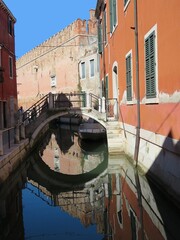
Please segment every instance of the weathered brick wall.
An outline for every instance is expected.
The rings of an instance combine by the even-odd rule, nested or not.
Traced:
[[[90,53],[93,48],[97,46],[97,29],[96,22],[92,15],[93,10],[91,10],[92,19],[88,20],[89,21],[78,19],[64,29],[33,49],[17,60],[17,71],[18,93],[18,97],[19,105],[23,105],[25,109],[29,107],[41,97],[46,94],[50,92],[73,92],[79,90],[78,86],[79,80],[79,70],[78,63],[80,59]],[[51,86],[51,79],[54,75],[56,79],[56,86]]]

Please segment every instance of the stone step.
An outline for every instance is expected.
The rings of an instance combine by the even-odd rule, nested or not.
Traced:
[[[121,131],[117,130],[113,131],[106,131],[106,132],[108,136],[115,135],[119,136],[121,133]]]
[[[108,138],[106,138],[110,140],[108,141],[112,141],[115,140],[120,141],[121,135],[108,135]]]
[[[112,147],[110,146],[114,147],[117,147],[122,146],[122,142],[117,139],[113,140],[115,141],[108,141],[108,146]]]
[[[123,142],[121,133],[122,131],[120,127],[120,123],[116,121],[117,122],[107,122],[106,125],[107,138],[108,144],[108,150],[110,155],[112,155],[119,154],[123,152]]]
[[[109,130],[114,130],[116,129],[119,130],[117,129],[121,130],[119,125],[115,125],[109,126],[106,125],[106,129]]]

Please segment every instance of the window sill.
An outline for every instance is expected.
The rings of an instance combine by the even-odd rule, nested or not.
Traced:
[[[118,25],[117,23],[113,28],[113,30],[111,34],[110,32],[110,37],[112,37],[114,33],[115,32]]]
[[[158,104],[159,103],[159,99],[157,98],[146,98],[145,100],[145,104]]]
[[[127,99],[126,104],[128,105],[132,105],[136,104],[136,101],[134,100],[128,101]]]

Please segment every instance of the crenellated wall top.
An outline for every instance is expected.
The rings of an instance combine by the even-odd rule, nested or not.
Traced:
[[[28,62],[32,60],[37,57],[47,53],[50,51],[54,50],[59,47],[69,43],[79,36],[84,35],[86,35],[90,37],[92,36],[96,36],[97,34],[96,22],[92,20],[93,19],[87,20],[78,19],[60,31],[53,35],[48,39],[43,42],[39,45],[34,48],[18,59],[17,60],[17,68],[25,64],[25,62]]]

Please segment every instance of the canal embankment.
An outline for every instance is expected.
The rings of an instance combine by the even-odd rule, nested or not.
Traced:
[[[0,178],[0,184],[5,181],[8,177],[17,167],[23,160],[27,153],[29,149],[29,139],[23,139],[17,144],[12,144],[14,145],[3,154],[5,155],[0,156],[0,173],[1,171]]]

